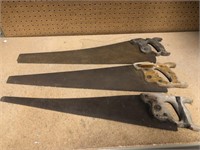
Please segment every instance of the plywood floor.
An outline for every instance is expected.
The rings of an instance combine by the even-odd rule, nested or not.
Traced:
[[[100,35],[98,36],[61,36],[57,37],[5,38],[0,38],[0,96],[15,96],[24,97],[47,98],[70,98],[91,97],[106,96],[123,95],[140,94],[135,92],[114,91],[104,90],[70,89],[63,88],[43,87],[20,85],[6,84],[7,78],[12,75],[16,75],[40,73],[63,71],[77,70],[106,67],[112,65],[79,65],[29,64],[17,64],[17,58],[20,53],[42,52],[53,51],[59,51],[92,47],[115,43],[135,38],[160,37],[164,38],[163,43],[167,50],[171,52],[170,57],[159,57],[157,61],[162,62],[172,61],[177,63],[177,67],[173,70],[178,74],[180,80],[189,83],[188,89],[169,89],[169,94],[173,94],[188,97],[194,100],[193,104],[188,107],[192,115],[194,123],[200,125],[200,97],[199,90],[200,86],[199,73],[200,69],[199,52],[199,32],[183,32],[181,33],[163,33],[141,34]],[[28,149],[50,149],[74,149],[112,147],[131,146],[142,146],[162,144],[195,143],[200,141],[200,133],[185,129],[180,129],[176,132],[157,129],[138,126],[136,125],[113,121],[64,113],[25,106],[0,102],[0,146],[2,150],[15,149],[15,150]]]

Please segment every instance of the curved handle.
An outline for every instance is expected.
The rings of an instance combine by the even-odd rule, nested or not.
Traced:
[[[143,101],[150,106],[151,110],[152,113],[155,118],[161,121],[170,121],[176,124],[177,124],[178,127],[184,128],[188,128],[195,131],[200,131],[200,127],[197,126],[193,124],[191,116],[188,109],[186,108],[184,104],[187,103],[191,104],[192,102],[192,100],[184,97],[174,96],[169,95],[165,94],[157,93],[142,93],[140,96]],[[167,103],[171,104],[177,114],[177,115],[179,118],[179,120],[178,121],[173,118],[172,115],[165,105],[165,103]]]
[[[177,88],[186,88],[188,85],[179,81],[176,75],[170,68],[175,68],[176,64],[171,62],[165,63],[164,64],[158,63],[143,62],[138,62],[140,63],[135,63],[134,66],[136,69],[140,70],[144,73],[145,79],[148,82],[152,82],[156,83],[160,86],[170,88],[174,87]],[[158,71],[164,75],[167,79],[168,80],[163,79],[156,71]]]
[[[166,56],[170,55],[170,53],[166,51],[166,50],[162,44],[160,43],[162,40],[162,38],[156,37],[152,38],[148,38],[144,39],[140,38],[131,40],[131,42],[138,45],[140,49],[143,53],[155,53],[156,56],[161,56],[159,55]],[[151,47],[151,46],[155,48],[154,49],[157,51],[153,51]]]

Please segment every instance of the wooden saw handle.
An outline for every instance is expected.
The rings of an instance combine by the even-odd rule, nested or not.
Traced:
[[[178,127],[184,128],[188,128],[195,131],[200,131],[200,127],[194,124],[192,120],[192,118],[189,111],[186,107],[185,104],[192,104],[192,100],[191,99],[179,96],[167,95],[168,94],[158,93],[142,93],[140,96],[143,102],[144,102],[150,106],[150,109],[153,116],[157,119],[164,122],[165,121],[169,121],[174,123],[177,124]],[[176,120],[171,112],[166,105],[166,103],[170,104],[173,108],[175,110],[177,117],[178,115],[179,120]]]
[[[156,83],[160,86],[170,88],[174,87],[177,88],[186,88],[188,85],[179,81],[176,75],[170,68],[175,68],[176,66],[176,64],[171,62],[165,63],[164,64],[158,63],[142,62],[138,62],[140,63],[135,63],[134,66],[137,70],[141,70],[144,73],[145,79],[148,82],[152,82]],[[167,80],[160,76],[158,72],[162,73],[167,79]]]

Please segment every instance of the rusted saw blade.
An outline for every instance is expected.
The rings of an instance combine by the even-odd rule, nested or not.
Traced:
[[[47,86],[58,87],[75,88],[94,89],[113,90],[132,91],[155,92],[167,92],[167,88],[166,87],[162,87],[155,83],[145,81],[144,77],[144,73],[140,70],[134,69],[136,68],[132,65],[128,65],[124,66],[106,68],[96,69],[76,71],[66,72],[61,72],[41,74],[26,75],[16,76],[10,76],[7,81],[7,83],[18,84],[30,85]]]
[[[172,122],[166,121],[162,122],[153,117],[153,116],[150,112],[148,105],[141,100],[139,95],[135,95],[131,96],[124,96],[102,97],[86,98],[64,99],[49,99],[33,98],[11,97],[3,97],[0,102],[5,102],[9,103],[22,105],[39,108],[55,111],[79,115],[105,119],[110,120],[122,122],[132,124],[148,127],[162,129],[177,131],[177,125]]]
[[[137,39],[129,41],[104,46],[100,47],[86,49],[80,50],[65,51],[57,52],[35,53],[25,54],[20,54],[18,58],[18,62],[21,63],[38,63],[59,64],[131,64],[137,62],[141,62],[145,61],[152,62],[156,62],[156,55],[169,55],[169,54],[159,42],[163,39],[159,38],[154,38],[152,39]],[[156,50],[156,52],[153,52],[151,48],[148,44],[151,44]]]

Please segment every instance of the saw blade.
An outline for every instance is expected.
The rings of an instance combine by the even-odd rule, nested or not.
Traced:
[[[141,62],[145,61],[152,62],[156,62],[156,58],[154,53],[148,53],[148,54],[141,52],[141,51],[138,45],[130,42],[131,41],[127,41],[125,42],[120,43],[99,47],[86,49],[56,52],[36,53],[24,54],[20,54],[18,58],[18,63],[38,63],[59,64],[131,64],[137,62]]]
[[[65,72],[47,73],[43,74],[23,75],[17,76],[10,76],[7,81],[7,83],[18,84],[30,85],[45,86],[59,87],[74,88],[93,89],[110,90],[133,91],[154,92],[167,92],[167,88],[166,87],[162,87],[157,84],[152,82],[148,82],[144,79],[144,75],[142,71],[140,70],[135,69],[133,65],[125,65],[127,66],[122,66],[106,68],[86,70],[75,71]]]
[[[162,122],[154,118],[149,109],[148,105],[144,103],[141,99],[139,95],[129,95],[125,96],[121,96],[101,97],[85,98],[63,99],[49,99],[33,98],[11,97],[3,97],[0,102],[5,102],[9,103],[22,105],[39,108],[55,111],[85,116],[104,119],[121,122],[138,125],[148,127],[162,129],[177,131],[177,125],[171,122],[167,121]]]

